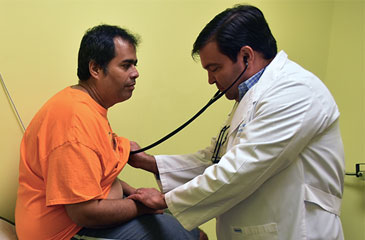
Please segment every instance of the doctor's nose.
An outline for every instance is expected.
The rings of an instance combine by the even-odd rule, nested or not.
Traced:
[[[213,75],[213,74],[208,72],[208,83],[210,84],[214,84],[216,81],[214,76]]]

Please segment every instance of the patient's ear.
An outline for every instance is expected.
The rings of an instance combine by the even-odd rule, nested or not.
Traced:
[[[102,70],[100,66],[101,65],[99,65],[93,60],[92,59],[89,63],[89,70],[91,77],[98,79]]]

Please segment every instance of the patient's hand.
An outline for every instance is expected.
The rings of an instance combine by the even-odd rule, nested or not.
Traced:
[[[158,210],[159,209],[163,209],[167,208],[167,204],[166,204],[164,196],[161,192],[156,189],[152,188],[139,188],[131,195],[127,198],[132,199],[138,201],[142,203],[146,206],[150,208]]]

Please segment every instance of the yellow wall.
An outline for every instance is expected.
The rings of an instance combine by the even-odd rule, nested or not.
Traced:
[[[332,24],[330,33],[329,50],[325,82],[335,96],[341,112],[341,127],[343,139],[345,147],[346,165],[346,170],[353,173],[355,169],[355,163],[365,163],[364,147],[365,141],[364,135],[365,131],[364,125],[365,111],[364,105],[365,81],[365,1],[349,3],[345,2],[341,2],[334,4],[332,18]],[[342,216],[343,226],[347,239],[365,239],[365,182],[350,176],[345,177],[345,188],[342,209]]]
[[[87,28],[102,23],[113,24],[128,28],[142,37],[142,42],[138,50],[140,76],[132,99],[113,107],[109,112],[110,122],[115,132],[138,142],[144,146],[163,136],[187,119],[209,100],[216,90],[214,86],[208,86],[206,75],[199,62],[194,62],[190,56],[192,44],[199,32],[212,17],[222,10],[239,2],[226,0],[110,0],[106,1],[86,0],[32,0],[0,0],[0,71],[26,125],[44,102],[60,89],[77,82],[76,72],[77,52],[81,38]],[[251,1],[246,2],[256,5],[262,9],[277,39],[279,49],[284,49],[291,58],[319,76],[333,93],[341,112],[341,124],[346,154],[346,169],[353,172],[355,162],[365,162],[363,150],[365,146],[364,133],[365,104],[363,97],[364,92],[365,26],[365,2],[360,0],[337,1],[333,0],[293,0]],[[0,90],[1,126],[0,150],[2,154],[0,164],[0,216],[14,220],[13,214],[16,192],[16,183],[21,131],[5,96]],[[222,99],[184,131],[151,151],[152,154],[190,152],[206,146],[224,119],[232,103]],[[353,177],[346,177],[344,198],[342,210],[342,218],[346,239],[357,240],[365,239],[365,183]],[[120,176],[135,186],[156,186],[152,175],[127,167]],[[211,239],[215,239],[213,220],[202,226]]]

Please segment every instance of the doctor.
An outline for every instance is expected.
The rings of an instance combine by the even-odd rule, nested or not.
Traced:
[[[343,239],[343,233],[339,215],[343,191],[344,169],[344,155],[339,126],[339,112],[336,104],[328,89],[317,77],[289,59],[284,51],[277,53],[276,42],[261,11],[253,6],[241,5],[223,11],[211,20],[201,32],[195,42],[192,52],[193,56],[199,54],[203,68],[207,70],[209,84],[215,84],[222,92],[247,67],[245,74],[226,94],[227,99],[235,101],[235,106],[226,123],[213,140],[210,146],[193,154],[168,156],[164,155],[156,156],[140,153],[130,156],[129,165],[147,170],[156,174],[159,180],[163,193],[153,189],[138,189],[130,198],[140,201],[152,208],[159,209],[168,208],[186,229],[192,229],[213,218],[217,218],[217,236],[219,240],[240,239],[271,240],[324,239],[328,240]],[[139,149],[138,144],[133,143],[132,150]]]

